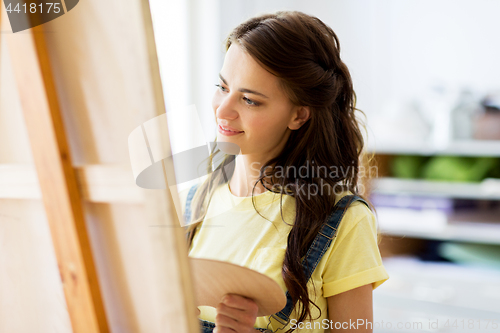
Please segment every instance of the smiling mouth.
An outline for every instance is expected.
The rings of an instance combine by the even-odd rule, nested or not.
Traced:
[[[218,127],[219,125],[219,129],[220,129],[227,132],[236,133],[243,133],[243,131],[234,131],[226,128],[219,124]]]

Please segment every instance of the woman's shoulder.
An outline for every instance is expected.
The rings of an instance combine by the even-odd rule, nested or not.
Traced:
[[[339,240],[344,237],[354,228],[360,223],[372,230],[376,230],[376,221],[375,216],[370,208],[363,202],[358,199],[350,204],[345,213],[340,223],[339,232],[338,236]],[[348,191],[339,194],[336,199],[336,203],[346,196],[354,194]]]

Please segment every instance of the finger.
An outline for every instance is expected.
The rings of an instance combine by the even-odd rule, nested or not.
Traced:
[[[236,331],[230,328],[226,327],[218,327],[216,326],[213,331],[213,333],[231,333],[236,332]]]
[[[218,313],[215,318],[215,326],[220,328],[218,329],[221,330],[230,329],[237,332],[241,331],[242,327],[241,323],[240,323],[234,319],[220,313]]]
[[[248,298],[235,294],[227,294],[222,298],[222,303],[227,305],[227,306],[242,310],[247,311],[251,313],[257,313],[258,311],[258,307],[257,305],[252,299]]]
[[[201,313],[200,309],[198,307],[196,308],[197,312],[198,317]]]
[[[256,316],[252,313],[239,309],[235,308],[232,308],[228,306],[223,303],[219,303],[216,308],[217,313],[223,314],[224,315],[230,318],[243,325],[248,326],[252,326],[255,324],[255,320]]]

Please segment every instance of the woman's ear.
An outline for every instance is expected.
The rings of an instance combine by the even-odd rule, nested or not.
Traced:
[[[291,130],[295,130],[299,129],[302,125],[308,121],[311,115],[310,108],[307,106],[297,106],[294,111],[292,117],[288,126]]]

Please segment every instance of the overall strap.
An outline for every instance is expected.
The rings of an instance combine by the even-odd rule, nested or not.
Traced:
[[[351,203],[358,200],[369,206],[367,202],[357,195],[347,195],[340,199],[335,206],[332,213],[328,218],[327,222],[321,227],[318,234],[312,243],[305,257],[302,261],[303,269],[308,282],[314,270],[324,254],[327,250],[335,237],[340,222]],[[287,301],[286,306],[279,312],[272,315],[271,316],[283,325],[283,329],[289,323],[290,319],[289,317],[294,307],[292,299],[288,291],[286,293]]]
[[[200,184],[194,184],[190,189],[188,193],[185,205],[185,210],[184,215],[185,223],[188,224],[191,220],[191,203],[195,193],[199,185]]]

